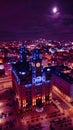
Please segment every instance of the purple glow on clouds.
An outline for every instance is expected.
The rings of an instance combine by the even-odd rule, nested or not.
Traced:
[[[60,0],[60,2],[57,0],[55,0],[57,4],[53,4],[53,0],[48,0],[44,1],[40,0],[39,1],[35,0],[35,1],[28,0],[23,1],[19,0],[19,1],[16,0],[16,2],[11,0],[11,1],[7,3],[8,2],[0,2],[0,40],[7,39],[35,39],[41,37],[51,39],[73,39],[73,4],[73,0],[68,1],[66,0]],[[51,12],[50,8],[55,6],[53,5],[58,5],[54,8],[52,8],[54,12],[51,13]]]

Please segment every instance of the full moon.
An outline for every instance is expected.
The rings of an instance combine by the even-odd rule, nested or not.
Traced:
[[[54,7],[53,9],[53,13],[57,13],[58,10],[57,7]]]

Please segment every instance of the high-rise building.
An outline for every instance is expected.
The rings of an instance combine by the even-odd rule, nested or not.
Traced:
[[[51,81],[50,83],[51,75],[50,68],[43,68],[42,63],[42,58],[40,52],[39,54],[39,49],[35,48],[33,52],[32,53],[30,60],[31,61],[28,61],[27,57],[27,52],[25,48],[21,47],[20,52],[20,60],[17,62],[12,64],[12,79],[14,90],[16,91],[17,99],[18,97],[19,107],[21,108],[25,107],[29,107],[33,106],[42,107],[45,103],[49,103],[51,100],[51,95],[52,97],[51,90]]]

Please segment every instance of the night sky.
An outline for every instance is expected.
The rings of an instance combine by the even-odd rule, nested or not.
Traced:
[[[26,40],[30,39],[31,40],[40,38],[40,37],[48,39],[57,40],[73,40],[73,0],[4,0],[6,1],[2,0],[2,1],[0,0],[0,40],[18,40],[22,39]],[[53,7],[57,7],[58,10],[56,14],[55,15],[52,11]]]

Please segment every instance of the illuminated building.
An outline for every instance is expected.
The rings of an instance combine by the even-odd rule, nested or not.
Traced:
[[[17,104],[15,103],[17,103],[15,98],[15,94],[12,87],[12,80],[10,76],[5,74],[5,67],[2,59],[0,59],[0,130],[7,129],[11,129],[13,127],[14,128],[17,124],[16,109],[17,105],[16,107]]]
[[[28,59],[27,52],[25,48],[21,47],[20,52],[20,60],[17,62],[12,64],[12,79],[14,90],[16,91],[16,95],[18,99],[19,105],[20,108],[33,106],[42,107],[45,103],[49,103],[50,102],[52,97],[51,90],[51,85],[50,81],[51,77],[50,70],[51,72],[50,68],[43,68],[42,63],[42,58],[40,54],[38,49],[36,47],[32,53],[32,55],[29,62]]]
[[[2,130],[7,129],[5,130],[9,129],[13,128],[11,129],[15,128],[15,127],[17,124],[16,107],[16,104],[17,106],[15,98],[15,94],[12,88],[7,88],[5,89],[6,88],[0,90],[0,130]]]
[[[69,102],[73,102],[73,77],[71,71],[72,73],[72,70],[66,67],[65,71],[64,69],[63,71],[63,67],[62,65],[62,70],[56,70],[52,77],[52,81],[51,79],[52,82],[51,83],[53,88],[56,93],[57,93],[62,97]]]
[[[3,76],[5,77],[0,77],[0,89],[8,88],[12,88],[12,81],[11,77],[7,76]]]
[[[5,74],[5,67],[2,59],[0,59],[0,89],[9,88],[13,87],[12,86],[12,81],[11,76]]]
[[[3,59],[0,58],[0,76],[4,76],[5,74],[5,70],[3,62]]]

